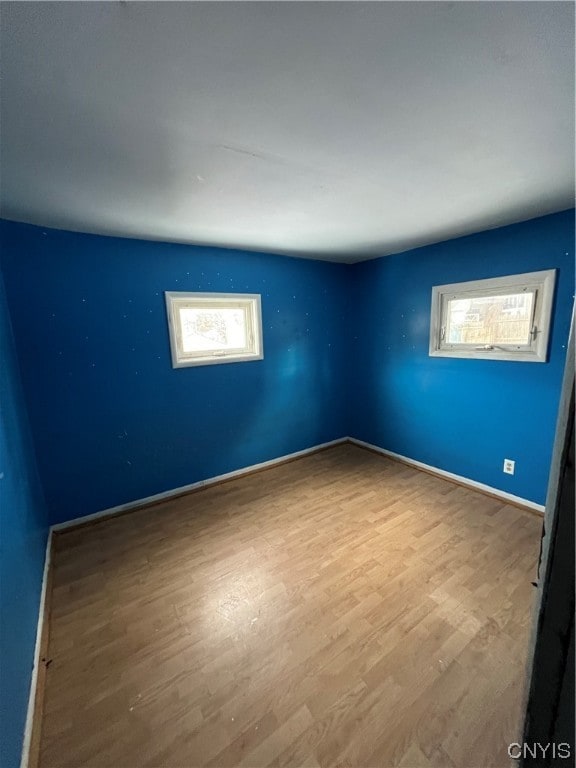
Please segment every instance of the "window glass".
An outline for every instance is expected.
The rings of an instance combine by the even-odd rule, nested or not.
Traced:
[[[245,348],[247,343],[246,322],[246,313],[241,309],[231,309],[227,308],[215,309],[206,309],[185,307],[180,309],[180,317],[183,347],[184,352],[198,352],[212,350]]]
[[[526,345],[530,343],[532,314],[534,302],[534,292],[522,292],[522,293],[454,299],[449,299],[446,315],[446,329],[445,338],[448,343],[477,344],[505,344]]]

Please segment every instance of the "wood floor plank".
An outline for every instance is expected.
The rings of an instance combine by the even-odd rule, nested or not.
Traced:
[[[485,768],[508,765],[506,747],[517,738],[541,521],[526,511],[351,445],[343,445],[259,473],[55,536],[47,671],[39,743],[39,768],[226,768],[234,766],[389,768]]]

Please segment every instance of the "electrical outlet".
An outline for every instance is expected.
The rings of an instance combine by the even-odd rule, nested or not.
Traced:
[[[503,472],[509,474],[513,475],[515,470],[515,461],[510,459],[504,459],[503,470]]]

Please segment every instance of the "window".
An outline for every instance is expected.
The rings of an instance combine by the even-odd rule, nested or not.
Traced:
[[[434,287],[432,291],[430,342],[429,355],[434,356],[458,357],[540,362],[546,362],[550,322],[555,280],[555,269],[538,272]]]
[[[189,366],[263,359],[260,294],[233,294],[165,292],[173,368]]]

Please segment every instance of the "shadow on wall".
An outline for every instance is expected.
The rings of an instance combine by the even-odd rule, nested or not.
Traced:
[[[46,545],[48,531],[47,512],[38,476],[26,411],[20,385],[20,378],[6,305],[3,282],[0,275],[0,443],[0,753],[0,763],[7,768],[15,768],[19,765],[28,701]]]
[[[277,360],[265,370],[262,381],[261,396],[255,404],[250,418],[243,420],[245,427],[244,436],[245,442],[234,451],[234,446],[228,446],[231,450],[229,456],[231,465],[235,466],[246,457],[246,451],[248,447],[251,459],[248,463],[253,464],[263,460],[261,437],[265,435],[273,451],[281,453],[286,445],[299,445],[305,443],[318,433],[321,423],[321,419],[315,399],[320,391],[318,363],[309,345],[303,339],[299,339],[283,352],[272,353]],[[278,426],[285,418],[288,413],[290,418],[280,433]]]

